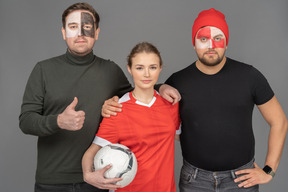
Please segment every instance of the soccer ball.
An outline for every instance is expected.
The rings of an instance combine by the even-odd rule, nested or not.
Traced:
[[[98,151],[94,158],[94,166],[95,170],[97,170],[101,169],[110,164],[112,165],[112,168],[111,168],[104,173],[105,178],[123,178],[122,180],[117,182],[116,184],[122,186],[120,187],[124,187],[131,183],[135,176],[137,171],[137,161],[135,156],[133,152],[127,147],[123,145],[119,144],[109,144]]]

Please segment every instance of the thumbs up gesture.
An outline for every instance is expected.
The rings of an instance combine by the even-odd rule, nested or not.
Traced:
[[[85,112],[83,111],[75,111],[75,108],[78,102],[78,101],[77,97],[75,97],[71,104],[67,106],[65,110],[60,114],[58,115],[57,120],[58,126],[62,129],[64,129],[72,131],[80,130],[83,126],[85,118]]]

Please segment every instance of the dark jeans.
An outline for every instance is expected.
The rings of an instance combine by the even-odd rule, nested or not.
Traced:
[[[235,183],[234,180],[237,176],[234,173],[238,170],[254,168],[254,159],[246,164],[234,170],[227,171],[213,172],[205,170],[200,169],[190,164],[184,160],[183,165],[181,171],[180,180],[179,184],[180,192],[259,192],[259,185],[256,185],[249,188],[239,188],[238,185],[240,183]]]
[[[102,190],[95,187],[84,182],[82,183],[64,184],[43,184],[35,183],[35,192],[108,192],[108,190]]]

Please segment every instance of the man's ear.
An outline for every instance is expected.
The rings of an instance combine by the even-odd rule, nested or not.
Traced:
[[[63,27],[61,28],[63,39],[66,40],[66,31]]]
[[[95,32],[95,40],[98,40],[98,36],[100,31],[100,28],[98,27]]]

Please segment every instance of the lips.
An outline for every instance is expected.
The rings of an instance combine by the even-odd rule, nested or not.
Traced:
[[[217,54],[217,52],[211,51],[213,52],[209,51],[211,52],[207,52],[204,54]]]
[[[84,39],[78,39],[74,42],[77,43],[86,43],[88,41]]]
[[[210,52],[206,52],[203,54],[210,56],[217,55],[219,53],[212,51],[208,51]]]
[[[143,80],[141,81],[145,84],[149,84],[152,80]]]

